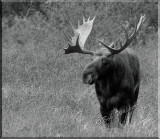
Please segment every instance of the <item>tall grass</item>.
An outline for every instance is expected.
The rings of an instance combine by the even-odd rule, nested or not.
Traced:
[[[155,32],[149,35],[145,46],[139,43],[135,46],[131,46],[138,53],[141,66],[141,84],[137,107],[136,111],[134,115],[132,124],[126,126],[122,129],[115,128],[107,129],[102,121],[99,109],[99,104],[96,97],[94,86],[82,85],[81,78],[82,71],[85,65],[91,61],[91,57],[78,54],[64,55],[62,54],[63,50],[62,48],[68,46],[61,31],[62,29],[68,23],[64,23],[63,16],[62,14],[60,18],[54,18],[49,22],[44,22],[38,13],[37,13],[27,19],[16,17],[14,26],[10,28],[6,28],[3,25],[2,35],[2,100],[2,128],[2,135],[6,137],[37,137],[41,136],[52,137],[68,136],[89,137],[93,136],[98,137],[110,136],[113,137],[125,136],[148,137],[158,136],[158,110],[157,102],[158,100],[158,68],[158,57],[157,48],[158,36]],[[97,44],[93,37],[93,32],[103,32],[106,28],[106,26],[100,26],[99,22],[95,20],[95,28],[87,42],[88,48],[86,49],[98,49],[100,46],[95,47]]]

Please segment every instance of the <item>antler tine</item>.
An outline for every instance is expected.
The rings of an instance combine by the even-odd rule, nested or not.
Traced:
[[[78,20],[78,29],[80,25],[79,19]]]
[[[137,31],[138,31],[140,27],[146,19],[146,16],[145,15],[141,15],[141,17],[139,23],[137,25]]]
[[[69,42],[71,42],[71,38],[73,37],[69,34],[63,31],[63,33]]]
[[[71,22],[69,21],[70,24],[74,32],[75,32],[76,29],[75,28]]]
[[[97,15],[95,15],[92,20],[93,22],[95,20],[96,16]]]
[[[112,53],[115,52],[112,50],[114,49],[110,47],[113,46],[114,44],[114,42],[112,42],[109,47],[108,45],[107,45],[97,38],[96,38],[98,42],[102,44],[104,46]]]
[[[85,22],[85,18],[83,16],[83,25]]]
[[[62,48],[65,50],[64,54],[68,54],[74,52],[75,52],[75,50],[78,52],[82,51],[80,47],[79,46],[79,34],[77,38],[76,45],[78,47],[71,46],[73,45],[67,44],[69,45],[68,48]]]
[[[133,33],[131,34],[130,38],[134,36],[132,35],[136,35],[137,29],[137,18],[132,19],[134,20],[134,27],[135,25]]]
[[[126,39],[127,41],[128,39],[128,35],[127,31],[124,26],[120,23],[118,21],[118,23],[123,29],[125,33]]]
[[[116,23],[120,25],[120,26],[124,31],[126,39],[125,41],[129,40],[128,39],[128,35],[127,31],[123,25],[119,22],[116,20]],[[114,46],[117,42],[117,41],[121,40],[119,38],[118,40],[110,44],[108,47],[112,48],[110,49],[114,48]],[[122,47],[121,42],[120,44],[121,49]]]
[[[109,47],[114,45],[114,42],[111,43],[110,46],[106,45],[106,44],[96,37],[95,37],[98,42],[104,46],[112,53],[113,52],[111,47]]]
[[[144,14],[142,17],[142,14],[140,18],[138,23],[137,25],[137,20],[135,20],[135,28],[131,36],[128,38],[128,34],[126,30],[123,25],[121,25],[118,21],[117,23],[122,27],[125,32],[126,40],[123,45],[122,44],[120,49],[118,49],[110,48],[116,43],[114,42],[112,43],[108,46],[104,44],[104,43],[99,40],[98,41],[108,49],[111,53],[112,54],[117,54],[124,50],[127,46],[128,47],[131,42],[137,33],[140,27],[145,20],[146,18],[146,17]]]
[[[79,20],[78,21],[78,27],[76,30],[75,27],[71,24],[73,23],[69,22],[74,32],[74,36],[73,37],[70,35],[66,33],[63,34],[67,37],[67,40],[71,43],[67,44],[70,46],[68,48],[64,48],[65,52],[64,52],[65,54],[74,53],[78,53],[87,54],[94,55],[95,53],[91,51],[85,50],[84,49],[84,45],[91,31],[93,26],[93,22],[95,18],[95,16],[91,21],[89,17],[87,21],[85,21],[85,19],[83,16],[83,22],[81,26]]]
[[[136,35],[138,31],[145,20],[146,18],[145,14],[143,17],[141,14],[141,16],[138,23],[137,22],[137,18],[134,19],[135,25],[135,26],[134,30],[132,34],[129,38],[130,39],[127,39],[125,43],[123,45],[123,50],[128,46]]]
[[[90,19],[90,15],[87,21],[87,23]]]

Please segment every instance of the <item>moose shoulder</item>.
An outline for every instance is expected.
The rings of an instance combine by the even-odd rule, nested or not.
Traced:
[[[70,36],[70,35],[65,33],[65,35],[70,42],[69,47],[64,49],[66,54],[73,53],[77,53],[88,54],[96,56],[96,58],[84,68],[83,73],[83,78],[82,76],[83,83],[93,85],[91,84],[95,84],[96,93],[100,104],[100,110],[105,123],[108,125],[112,122],[110,117],[113,109],[115,108],[120,111],[121,110],[123,111],[119,116],[121,124],[125,124],[127,117],[128,113],[130,113],[130,123],[131,121],[133,112],[135,107],[134,106],[137,101],[139,91],[140,79],[140,67],[138,58],[135,52],[131,48],[127,48],[137,33],[140,27],[146,18],[145,16],[141,16],[139,22],[135,22],[135,28],[133,32],[129,37],[125,28],[120,24],[120,25],[124,30],[126,38],[125,42],[122,45],[120,42],[120,49],[115,49],[116,42],[112,43],[108,46],[98,39],[98,40],[105,48],[100,49],[99,51],[95,52],[84,50],[84,44],[92,29],[93,23],[95,17],[91,20],[88,19],[86,23],[84,18],[81,26],[78,22],[78,29],[75,29],[71,23],[71,25],[74,31],[74,37]]]

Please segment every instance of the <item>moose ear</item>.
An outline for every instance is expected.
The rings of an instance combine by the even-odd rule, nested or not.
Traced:
[[[109,63],[109,59],[107,58],[102,58],[102,64],[107,65]]]

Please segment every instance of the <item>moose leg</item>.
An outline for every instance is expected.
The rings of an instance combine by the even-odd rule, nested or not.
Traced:
[[[129,123],[131,123],[132,118],[135,107],[136,106],[134,106],[130,108],[130,112]]]
[[[131,123],[132,118],[134,110],[135,110],[138,96],[139,92],[139,84],[135,90],[135,91],[134,95],[135,93],[135,98],[133,103],[132,104],[130,108],[130,112],[129,123]]]
[[[112,109],[108,109],[106,106],[102,105],[101,105],[100,109],[102,117],[106,125],[106,126],[110,125],[111,121],[112,121],[112,117],[111,112],[112,114]]]
[[[129,123],[131,123],[132,118],[134,110],[135,110],[136,106],[136,102],[135,101],[134,106],[133,104],[130,108],[130,112]]]
[[[135,97],[134,102],[137,102],[139,91],[139,85],[138,85],[135,90],[135,94],[134,92]]]
[[[122,112],[121,111],[119,118],[120,116],[120,123],[123,125],[125,125],[127,120],[128,113],[129,113],[128,109],[123,109],[121,110]]]

